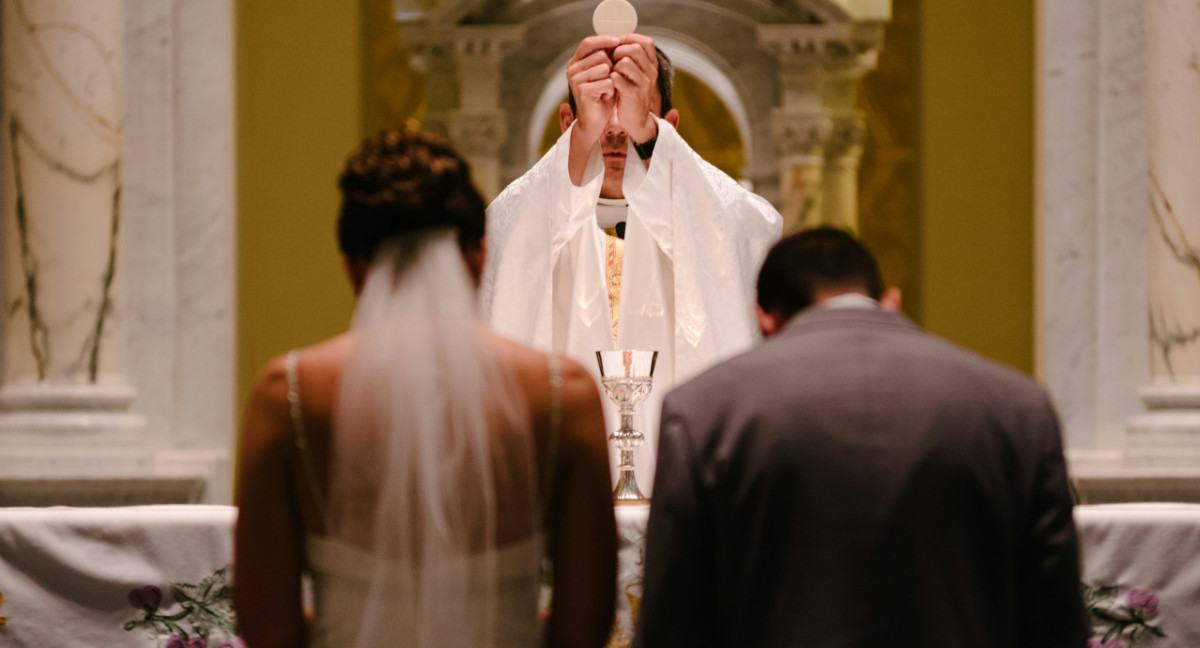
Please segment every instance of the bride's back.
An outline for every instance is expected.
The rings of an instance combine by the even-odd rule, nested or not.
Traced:
[[[556,394],[548,356],[479,327],[475,332],[493,353],[496,363],[508,370],[524,420],[514,422],[492,411],[488,428],[492,448],[493,478],[497,511],[496,544],[501,546],[522,540],[537,532],[536,526],[549,508],[552,490],[547,482],[571,466],[563,466],[558,448],[565,443],[569,449],[584,440],[576,439],[578,412],[587,405],[581,402],[594,387],[586,372],[575,362],[559,359],[561,386]],[[354,333],[347,333],[298,352],[295,372],[300,409],[307,438],[306,450],[298,450],[292,477],[302,511],[305,531],[310,535],[323,536],[328,532],[325,513],[329,508],[330,459],[344,367],[354,341]],[[344,459],[353,480],[344,484],[339,505],[344,519],[369,522],[385,476],[379,473],[380,429],[366,426],[360,429],[338,430],[338,448],[353,452]],[[531,469],[535,472],[536,499],[531,501],[520,489],[504,488],[512,482],[511,476]],[[286,366],[279,367],[278,386],[286,389]],[[305,453],[313,471],[311,479],[305,472]],[[370,528],[364,528],[354,535],[369,537]]]
[[[396,131],[368,140],[348,161],[339,183],[343,196],[337,235],[358,300],[353,331],[271,361],[255,385],[245,419],[239,456],[236,596],[241,629],[250,646],[300,645],[311,626],[314,645],[497,646],[532,644],[537,631],[537,586],[543,556],[549,558],[555,573],[554,603],[545,625],[547,645],[602,645],[611,623],[615,584],[615,526],[599,396],[591,377],[577,363],[550,357],[494,335],[476,323],[472,280],[477,286],[484,258],[484,207],[464,163],[443,140],[421,133]],[[314,576],[316,612],[310,625],[304,618],[300,578],[306,570]]]

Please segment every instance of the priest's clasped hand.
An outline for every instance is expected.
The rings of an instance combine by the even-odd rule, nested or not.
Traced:
[[[622,37],[594,36],[583,39],[567,66],[568,85],[575,100],[575,127],[581,137],[597,142],[610,130],[622,130],[636,142],[643,143],[657,136],[657,126],[652,115],[657,114],[661,100],[657,95],[657,61],[652,38],[636,34],[628,34]]]

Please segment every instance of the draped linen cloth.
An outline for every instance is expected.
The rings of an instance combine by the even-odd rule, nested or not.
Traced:
[[[666,121],[657,118],[658,138],[648,169],[629,143],[622,190],[628,202],[616,348],[659,351],[653,390],[647,401],[638,407],[635,424],[646,436],[646,443],[636,452],[638,482],[648,496],[652,486],[661,398],[672,387],[722,359],[748,349],[758,336],[753,309],[757,272],[768,249],[781,235],[782,218],[769,202],[751,192],[698,156]],[[596,225],[596,207],[605,171],[599,149],[589,158],[581,187],[573,185],[568,172],[571,126],[533,168],[506,188],[488,208],[488,257],[480,292],[482,315],[498,332],[543,350],[567,353],[598,376],[595,351],[614,348],[605,274],[605,233]],[[619,421],[615,406],[606,399],[605,410],[610,429]]]
[[[232,596],[232,530],[236,516],[234,506],[164,505],[104,508],[0,508],[0,618],[0,646],[72,648],[107,646],[158,648],[168,645],[201,645],[210,648],[244,648],[236,633]]]
[[[1200,504],[1156,502],[1075,506],[1074,513],[1080,541],[1086,601],[1089,607],[1093,638],[1099,645],[1112,640],[1114,645],[1144,645],[1159,648],[1179,648],[1200,646],[1200,536]]]

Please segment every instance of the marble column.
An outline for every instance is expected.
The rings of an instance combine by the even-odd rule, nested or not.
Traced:
[[[4,183],[0,190],[5,219],[5,296],[3,380],[0,384],[0,489],[20,481],[29,503],[106,502],[110,504],[196,500],[229,503],[235,418],[234,390],[233,10],[231,0],[5,0],[3,6],[4,89]]]
[[[830,111],[832,119],[831,133],[825,147],[823,222],[855,230],[858,224],[857,214],[858,174],[865,136],[865,120],[860,110],[856,108],[858,90],[862,76],[868,71],[876,67],[878,55],[877,47],[882,38],[883,25],[875,24],[855,25],[849,37],[827,43],[821,97],[822,105]]]
[[[858,174],[865,137],[865,122],[859,111],[838,111],[833,116],[831,135],[825,147],[826,160],[824,186],[823,222],[857,231],[858,227]]]
[[[857,229],[857,175],[864,134],[864,121],[856,106],[857,86],[862,75],[875,66],[883,29],[882,22],[814,25],[802,24],[761,25],[758,29],[760,42],[779,59],[780,101],[772,116],[772,133],[778,149],[780,172],[781,209],[785,233],[816,224],[828,224]]]
[[[783,232],[787,234],[822,222],[824,211],[824,145],[832,129],[832,120],[825,110],[818,108],[781,108],[774,111],[772,117],[772,132],[778,148],[780,171],[780,211],[784,218]]]
[[[1136,459],[1159,466],[1190,466],[1200,469],[1200,183],[1196,183],[1196,170],[1200,163],[1200,43],[1200,1],[1154,0],[1146,3],[1148,31],[1148,156],[1147,185],[1149,208],[1149,288],[1148,311],[1151,384],[1139,390],[1148,413],[1134,419],[1130,428],[1130,454]]]
[[[502,190],[500,152],[508,132],[505,112],[500,107],[501,65],[505,51],[522,38],[524,28],[520,26],[501,25],[494,26],[459,27],[455,30],[454,41],[458,72],[459,94],[458,108],[452,112],[449,124],[449,134],[454,146],[471,162],[473,178],[486,199],[490,201]]]
[[[1062,0],[1039,4],[1037,169],[1038,291],[1038,376],[1051,391],[1062,422],[1068,456],[1074,476],[1102,476],[1124,472],[1129,421],[1144,411],[1137,390],[1149,382],[1147,294],[1148,281],[1147,125],[1148,41],[1144,0]]]
[[[824,44],[821,25],[760,25],[758,31],[760,40],[779,60],[780,103],[772,112],[772,135],[776,146],[780,173],[780,211],[783,216],[785,234],[823,221],[825,145],[833,129],[833,117],[821,102],[822,59]]]
[[[3,4],[4,90],[5,301],[3,386],[0,390],[0,434],[106,433],[129,442],[141,434],[142,418],[127,412],[136,394],[124,376],[123,285],[120,250],[124,95],[123,0],[12,0]]]
[[[444,25],[432,25],[422,20],[400,23],[400,41],[408,50],[412,67],[423,78],[425,85],[425,110],[420,117],[422,129],[449,135],[451,117],[458,106],[460,87],[455,60],[455,41],[451,27]]]

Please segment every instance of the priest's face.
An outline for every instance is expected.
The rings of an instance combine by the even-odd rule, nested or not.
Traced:
[[[605,172],[600,195],[605,198],[623,198],[623,179],[628,157],[629,143],[628,135],[619,118],[618,111],[613,110],[605,130],[600,139],[600,145],[603,158]],[[661,97],[656,89],[652,95],[652,109],[656,115],[661,112]],[[639,161],[635,155],[633,162]]]

